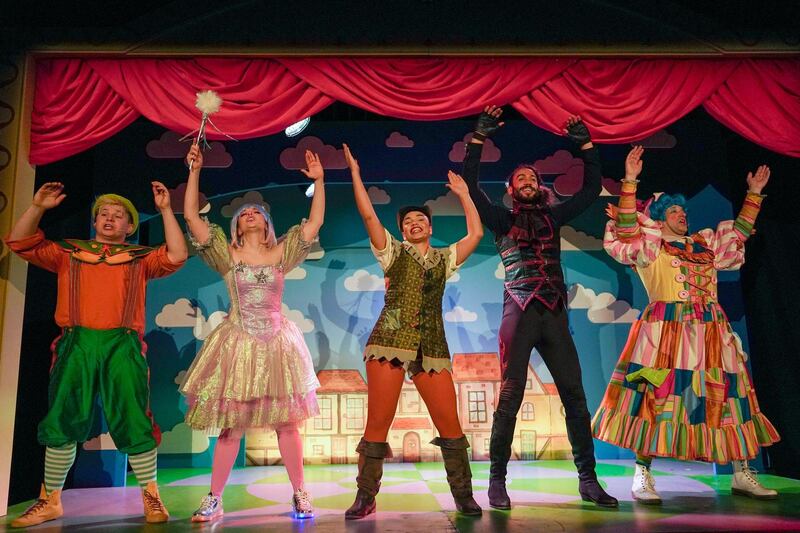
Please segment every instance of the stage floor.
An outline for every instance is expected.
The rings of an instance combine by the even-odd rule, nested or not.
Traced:
[[[800,481],[765,475],[759,476],[764,485],[781,491],[779,500],[762,502],[730,495],[730,476],[714,476],[710,465],[656,460],[653,469],[664,504],[656,508],[634,504],[629,491],[633,470],[631,461],[601,461],[597,471],[607,490],[621,501],[618,509],[602,509],[581,501],[577,494],[577,478],[571,461],[513,462],[510,466],[510,494],[515,507],[510,511],[489,510],[486,494],[489,463],[472,463],[477,500],[484,508],[483,517],[476,519],[456,516],[441,463],[387,464],[378,504],[378,514],[360,521],[344,522],[343,511],[353,502],[356,465],[306,466],[306,484],[314,498],[316,518],[302,521],[290,518],[291,490],[283,467],[250,467],[234,470],[224,496],[225,517],[212,525],[194,526],[187,520],[209,487],[209,469],[160,469],[161,495],[172,516],[169,524],[148,526],[143,523],[139,492],[136,487],[68,490],[63,495],[65,517],[30,529],[41,531],[131,531],[216,530],[233,527],[239,530],[325,532],[401,532],[434,533],[452,531],[466,532],[593,531],[800,531]],[[29,502],[11,507],[0,528],[28,506]]]

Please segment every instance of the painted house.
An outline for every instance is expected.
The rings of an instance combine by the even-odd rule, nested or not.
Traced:
[[[305,462],[309,464],[356,463],[358,458],[355,449],[364,431],[367,417],[367,386],[359,370],[321,370],[318,375],[321,386],[317,391],[320,413],[302,426]],[[487,460],[493,415],[499,397],[501,378],[499,359],[496,353],[471,353],[453,355],[453,377],[462,427],[471,445],[472,460]],[[512,459],[529,460],[570,458],[570,447],[567,439],[563,408],[553,383],[543,383],[529,364],[526,388],[518,418],[512,450]],[[396,414],[387,438],[393,453],[392,462],[424,462],[441,460],[440,449],[429,442],[438,435],[427,409],[412,381],[406,379],[403,384]],[[281,460],[274,431],[250,430],[246,440],[247,463],[257,465],[278,464]]]
[[[472,353],[468,354],[453,354],[453,379],[455,384],[462,427],[471,444],[473,460],[489,460],[489,446],[493,414],[499,398],[501,379],[501,370],[498,355],[494,353]],[[525,393],[518,416],[512,448],[512,459],[529,460],[563,458],[568,457],[571,449],[566,438],[566,428],[562,406],[554,384],[544,384],[529,364]]]
[[[358,458],[355,449],[363,434],[366,422],[367,386],[360,372],[353,369],[344,370],[333,369],[320,371],[317,375],[321,385],[317,392],[320,415],[308,420],[300,429],[304,444],[304,462],[309,464],[356,463]],[[247,456],[247,464],[256,465],[280,464],[280,455],[275,431],[252,430],[247,432],[246,446]]]

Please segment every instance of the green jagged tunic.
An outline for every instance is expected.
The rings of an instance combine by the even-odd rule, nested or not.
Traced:
[[[451,370],[450,354],[445,336],[442,312],[442,300],[446,280],[457,271],[455,244],[445,248],[430,248],[424,258],[411,243],[398,241],[386,230],[387,247],[383,250],[372,249],[384,271],[386,286],[385,303],[377,322],[368,340],[364,353],[364,359],[399,360],[412,375],[421,369],[427,372],[432,371]]]

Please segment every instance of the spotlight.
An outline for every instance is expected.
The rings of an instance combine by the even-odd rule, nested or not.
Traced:
[[[307,117],[291,125],[285,129],[285,135],[288,137],[293,137],[299,135],[303,131],[304,131],[310,122],[310,117]]]

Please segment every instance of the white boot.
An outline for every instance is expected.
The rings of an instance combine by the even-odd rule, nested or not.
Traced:
[[[767,500],[778,499],[778,494],[776,490],[765,488],[758,482],[756,470],[748,466],[747,461],[733,461],[734,474],[733,474],[731,487],[733,495],[741,495],[756,499]]]
[[[636,469],[633,480],[631,491],[634,500],[647,505],[657,505],[662,503],[660,496],[655,489],[655,481],[648,467],[638,464],[634,465]]]

